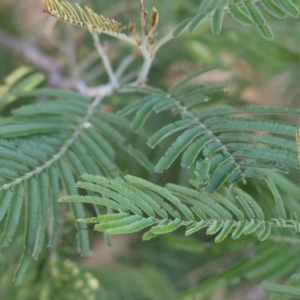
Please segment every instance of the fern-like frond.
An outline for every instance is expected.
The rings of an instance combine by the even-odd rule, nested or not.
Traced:
[[[218,1],[202,0],[199,7],[198,14],[194,17],[186,19],[174,29],[173,36],[176,37],[185,30],[191,34],[202,22],[210,18],[211,22],[211,32],[218,35],[221,31],[224,14],[229,13],[233,19],[242,25],[247,26],[254,25],[262,36],[268,40],[273,39],[273,33],[262,12],[262,9],[277,18],[283,18],[287,15],[297,18],[299,15],[299,10],[292,0],[281,0],[277,1],[269,0],[240,0]]]
[[[26,92],[17,90],[13,96],[17,97],[41,94],[60,98],[38,104],[24,106],[14,110],[11,117],[2,118],[0,132],[0,197],[0,219],[6,223],[0,238],[0,247],[7,247],[12,240],[21,216],[25,214],[25,228],[24,249],[21,262],[15,277],[15,281],[18,285],[22,280],[31,258],[37,259],[45,244],[46,238],[49,246],[55,246],[59,227],[59,212],[57,200],[59,197],[61,185],[65,194],[76,194],[75,178],[86,172],[107,176],[112,178],[119,176],[121,172],[115,164],[114,160],[116,153],[112,144],[117,145],[136,155],[139,162],[150,171],[153,167],[148,159],[131,145],[127,145],[124,136],[114,127],[129,128],[129,123],[119,117],[104,113],[97,107],[99,99],[92,100],[71,92],[47,89]],[[79,252],[83,255],[87,255],[89,248],[88,236],[85,223],[76,223],[78,248]],[[70,208],[75,218],[84,218],[85,214],[81,203],[71,203]],[[44,234],[48,231],[49,237]]]
[[[155,171],[162,172],[169,168],[180,155],[183,168],[189,168],[198,164],[196,175],[202,187],[206,187],[208,191],[212,192],[219,189],[223,184],[232,184],[239,181],[244,181],[248,177],[257,177],[257,171],[271,169],[287,173],[290,169],[299,169],[297,147],[295,139],[296,125],[272,119],[267,118],[268,115],[299,115],[299,109],[293,108],[250,106],[237,110],[229,106],[222,106],[204,109],[201,104],[214,94],[227,88],[223,86],[193,85],[187,87],[184,85],[197,75],[215,68],[208,68],[203,71],[197,72],[177,84],[167,93],[161,92],[147,96],[121,109],[118,114],[123,117],[135,112],[131,126],[133,130],[138,131],[143,127],[152,112],[159,113],[170,110],[175,116],[180,116],[181,119],[164,126],[149,138],[148,144],[152,149],[171,136],[176,136],[175,140],[156,164]],[[206,170],[200,177],[201,169]],[[203,160],[202,164],[199,159]]]
[[[215,242],[222,242],[230,233],[233,239],[240,238],[242,234],[250,234],[255,232],[259,229],[258,237],[260,241],[266,240],[271,233],[271,227],[294,228],[296,232],[300,233],[300,223],[293,219],[287,219],[284,207],[278,191],[274,191],[274,185],[271,189],[275,194],[275,202],[278,207],[279,217],[267,219],[261,208],[251,196],[236,187],[231,191],[238,201],[232,201],[216,192],[211,194],[202,189],[193,189],[171,184],[161,187],[143,179],[127,175],[124,180],[120,179],[109,179],[101,176],[83,175],[84,181],[77,183],[77,187],[100,194],[103,197],[96,197],[72,195],[62,197],[58,201],[76,203],[90,203],[103,205],[120,212],[113,214],[102,215],[89,219],[79,219],[80,222],[88,222],[97,223],[94,228],[96,231],[105,232],[109,234],[127,234],[151,227],[143,236],[144,241],[159,235],[169,233],[181,227],[186,227],[186,235],[192,234],[202,229],[207,228],[206,234],[211,235],[217,234],[215,238]],[[268,182],[271,186],[273,183],[270,179]]]

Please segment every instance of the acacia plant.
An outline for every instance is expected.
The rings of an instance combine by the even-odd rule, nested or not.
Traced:
[[[67,54],[70,68],[69,77],[43,61],[40,52],[35,64],[33,56],[27,56],[33,67],[20,67],[9,75],[0,89],[2,117],[0,123],[0,247],[2,255],[0,289],[6,299],[65,299],[300,299],[300,252],[299,235],[300,231],[299,172],[298,152],[300,148],[300,133],[296,136],[300,110],[286,102],[267,103],[256,97],[255,102],[265,105],[249,105],[244,100],[245,90],[250,84],[243,75],[253,69],[262,86],[279,74],[289,74],[279,81],[284,98],[288,92],[298,98],[297,83],[299,79],[299,22],[292,20],[300,15],[296,0],[236,0],[214,1],[206,0],[170,1],[112,1],[112,5],[131,4],[126,17],[116,12],[117,20],[98,14],[98,10],[55,0],[43,0],[43,12],[51,18],[69,23],[57,22],[51,31],[64,29],[66,44],[74,45]],[[89,255],[90,245],[103,236],[109,246],[114,246],[115,235],[127,235],[132,256],[112,268],[88,267],[79,262],[75,247],[82,256]],[[98,54],[77,54],[82,45],[71,40],[75,33],[83,30],[72,25],[87,29],[90,34],[86,43],[92,42]],[[8,289],[10,280],[21,287]],[[87,59],[78,68],[77,57]],[[184,63],[183,75],[179,72],[181,57]],[[256,96],[257,85],[249,87]],[[99,56],[103,62],[93,68]],[[225,67],[226,56],[232,62]],[[149,11],[152,2],[158,4]],[[95,255],[101,259],[101,251]]]

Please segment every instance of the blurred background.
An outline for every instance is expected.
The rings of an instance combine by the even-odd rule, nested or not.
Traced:
[[[187,239],[181,231],[143,243],[140,234],[113,237],[113,247],[108,247],[102,235],[91,231],[91,252],[89,258],[80,258],[76,251],[75,231],[71,214],[66,206],[60,204],[61,216],[61,229],[59,243],[55,249],[47,248],[39,260],[31,265],[22,285],[16,288],[12,283],[13,273],[18,263],[24,237],[19,235],[11,246],[2,251],[3,257],[0,267],[0,299],[176,299],[181,292],[193,287],[238,261],[242,256],[252,257],[254,238],[246,237],[237,241],[229,240],[219,244],[211,244],[212,239],[201,232]],[[196,79],[202,83],[226,83],[229,87],[229,92],[214,96],[209,105],[224,103],[238,107],[246,102],[263,105],[299,107],[300,81],[300,21],[289,17],[280,21],[265,13],[267,19],[275,34],[274,40],[270,42],[263,39],[254,27],[243,27],[235,22],[226,14],[221,34],[216,36],[211,33],[209,22],[203,25],[192,34],[182,34],[179,38],[171,41],[159,50],[149,76],[148,84],[166,90],[186,75],[201,68],[221,62],[227,66]],[[24,66],[32,68],[27,76],[36,76],[36,86],[44,86],[70,89],[80,91],[83,83],[90,87],[107,83],[108,79],[88,31],[57,20],[43,12],[42,0],[0,0],[0,93],[6,77],[14,70]],[[156,33],[158,39],[173,30],[178,23],[190,16],[194,16],[201,0],[176,1],[172,0],[144,0],[148,12],[153,5],[159,10],[160,20]],[[139,22],[139,0],[82,0],[77,3],[88,6],[98,13],[127,25],[129,21]],[[268,299],[262,287],[254,277],[228,287],[221,284],[210,285],[211,295],[205,299],[258,300]],[[101,37],[114,69],[127,57],[132,57],[132,62],[124,80],[133,80],[141,65],[142,59],[136,49],[117,40],[106,36]],[[148,174],[143,168],[123,157],[119,150],[118,163],[123,166],[125,172],[163,184],[169,182],[188,184],[189,172],[175,165],[162,175]],[[132,101],[137,100],[138,95],[113,95],[104,101],[104,111],[115,111]],[[145,139],[132,135],[132,142],[154,161],[164,153],[165,147],[154,151],[146,146]],[[44,99],[25,98],[3,107],[0,113],[5,117],[13,107]],[[165,114],[162,119],[156,118],[155,124],[149,120],[148,129],[154,131],[165,123]],[[273,246],[272,242],[266,242],[265,247]],[[299,7],[300,1],[294,1]]]

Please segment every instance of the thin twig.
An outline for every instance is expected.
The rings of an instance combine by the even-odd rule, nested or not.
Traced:
[[[93,33],[93,37],[95,46],[102,60],[112,86],[113,86],[114,89],[118,90],[119,84],[118,85],[118,80],[113,70],[109,60],[101,44],[100,40],[98,36],[98,33]]]
[[[154,56],[150,54],[148,50],[142,44],[140,47],[141,52],[142,52],[144,59],[143,65],[139,74],[138,77],[137,81],[133,84],[137,85],[146,83],[149,71],[150,71],[154,57]]]
[[[35,45],[28,42],[23,39],[16,37],[0,28],[0,44],[5,48],[18,54],[26,61],[37,68],[47,73],[48,77],[48,85],[62,88],[75,89],[82,94],[85,94],[87,89],[86,85],[84,81],[79,79],[75,79],[75,80],[64,77],[61,74],[61,68],[57,62],[57,61],[49,57],[36,47]]]

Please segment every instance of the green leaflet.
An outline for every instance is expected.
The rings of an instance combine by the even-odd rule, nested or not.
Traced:
[[[182,157],[182,163],[181,163],[183,167],[188,167],[192,166],[199,155],[205,146],[212,141],[215,137],[211,135],[208,134],[198,139],[190,145],[184,153]]]
[[[87,107],[88,103],[81,100],[74,99],[73,101],[68,100],[64,100],[50,101],[38,104],[30,105],[23,106],[19,108],[12,111],[13,114],[19,116],[33,115],[40,114],[64,114],[66,115],[73,114],[81,116],[83,111],[87,109]]]
[[[14,179],[20,176],[20,174],[10,169],[6,168],[1,168],[0,166],[0,176],[7,179]]]
[[[189,22],[189,24],[187,28],[188,33],[192,33],[200,24],[205,18],[207,15],[208,14],[202,12],[198,14]]]
[[[91,156],[101,167],[104,173],[108,176],[114,177],[118,176],[119,172],[116,170],[116,166],[115,165],[107,155],[103,152],[101,148],[99,149],[96,142],[86,135],[82,135],[79,139],[86,148]]]
[[[110,160],[113,160],[116,154],[113,148],[107,140],[103,138],[103,137],[100,133],[96,131],[92,128],[89,128],[84,131],[87,136],[99,147],[97,147],[98,149],[100,148]]]
[[[278,4],[291,16],[297,18],[299,15],[299,10],[295,4],[294,4],[292,0],[278,0]]]
[[[62,182],[63,187],[67,194],[72,194],[76,195],[77,193],[73,176],[66,162],[62,160],[57,162],[57,165],[59,176]],[[78,250],[82,255],[87,255],[89,251],[89,243],[88,234],[86,228],[87,228],[86,224],[75,222],[78,233],[76,234]],[[73,214],[76,220],[80,218],[84,218],[85,216],[82,203],[70,203],[70,207]]]
[[[80,143],[75,143],[72,148],[74,151],[74,155],[75,155],[81,159],[84,166],[86,171],[95,174],[102,174],[102,172],[99,167],[93,159],[89,154],[86,148]],[[83,157],[84,159],[83,161],[82,159]]]
[[[180,136],[176,139],[176,140],[167,151],[164,157],[162,157],[155,167],[155,171],[159,173],[169,168],[172,163],[187,146],[199,135],[202,134],[205,129],[205,128],[198,126],[187,130]]]
[[[267,239],[271,232],[271,223],[269,222],[265,222],[261,223],[263,224],[263,229],[259,235],[258,238],[259,241],[265,241],[263,240]]]
[[[193,18],[191,17],[187,19],[186,19],[183,21],[178,25],[177,26],[172,33],[173,38],[174,37],[178,37],[184,30]]]
[[[29,91],[18,91],[14,94],[19,97],[37,96],[42,95],[54,97],[70,99],[77,99],[83,101],[90,101],[90,99],[81,95],[81,94],[74,92],[66,90],[54,89],[44,88],[40,88],[42,89],[36,89]]]
[[[131,125],[132,130],[137,131],[142,128],[147,119],[151,113],[154,105],[164,100],[164,95],[154,95],[144,105],[138,109]]]
[[[128,188],[127,189],[127,185],[120,181],[120,183],[115,181],[112,181],[109,187],[114,189],[117,192],[121,194],[128,199],[129,199],[143,211],[150,216],[155,217],[155,213],[153,210],[143,198],[144,197],[141,197],[139,193],[134,193],[136,192],[131,191],[130,187]]]
[[[271,40],[272,40],[274,36],[273,37],[273,33],[269,25],[268,24],[264,24],[262,25],[261,25],[257,27],[258,31],[261,35],[262,36],[266,39],[270,41]]]
[[[131,113],[138,109],[148,102],[148,101],[152,99],[152,97],[150,96],[143,98],[137,101],[135,101],[126,106],[122,109],[117,112],[118,116],[122,117],[126,116],[126,115]]]
[[[8,210],[5,226],[4,231],[1,236],[0,241],[0,247],[4,247],[8,246],[12,239],[16,230],[19,220],[23,203],[23,199],[24,191],[23,185],[19,185],[15,187],[13,191],[12,196]]]
[[[139,231],[145,228],[150,226],[156,222],[156,219],[152,217],[148,217],[150,218],[140,220],[126,226],[121,227],[117,228],[108,229],[106,232],[109,234],[127,234]]]
[[[235,131],[248,131],[252,130],[265,131],[274,133],[279,134],[283,134],[289,136],[294,136],[296,129],[297,131],[297,126],[283,123],[266,120],[253,118],[251,119],[237,118],[222,117],[218,118],[212,118],[205,120],[205,124],[210,125],[210,130],[223,131],[228,131],[226,130]]]
[[[136,214],[141,215],[142,215],[142,211],[133,203],[128,199],[122,195],[119,194],[107,188],[97,185],[89,183],[81,182],[77,182],[76,186],[80,188],[82,188],[99,193],[107,197],[107,198],[111,198],[116,201],[122,206]],[[87,199],[93,199],[88,197],[87,197]],[[65,199],[67,198],[62,198]],[[102,203],[97,203],[100,204]]]
[[[294,220],[290,220],[287,222],[290,222],[294,227],[294,228],[297,233],[300,233],[300,223]]]
[[[36,240],[38,224],[39,220],[39,213],[38,192],[38,188],[36,178],[30,178],[27,183],[27,185],[25,191],[26,195],[25,210],[26,221],[25,226],[25,248],[30,248],[34,246]]]
[[[14,277],[14,282],[16,286],[21,285],[22,282],[26,272],[28,268],[31,261],[31,256],[27,253],[23,252],[21,260],[18,267],[17,268]]]
[[[3,138],[9,138],[14,137],[25,136],[37,133],[58,132],[59,132],[70,129],[70,125],[66,124],[55,124],[51,123],[33,122],[34,123],[13,124],[11,125],[1,126],[0,131],[0,136]]]
[[[156,235],[161,234],[169,233],[175,230],[180,227],[183,223],[183,221],[179,219],[175,219],[175,220],[169,222],[168,224],[164,225],[159,225],[151,228],[151,232]]]
[[[191,211],[183,204],[181,204],[180,200],[169,192],[167,189],[158,186],[139,178],[133,176],[127,175],[124,178],[130,182],[135,183],[147,188],[164,197],[169,201],[180,209],[189,219],[193,219],[193,215]]]
[[[231,239],[236,239],[240,238],[240,237],[243,233],[247,225],[247,222],[243,221],[239,221],[237,226],[233,232],[231,237],[233,238]]]
[[[234,222],[230,220],[227,220],[224,225],[220,233],[216,236],[215,241],[216,242],[222,242],[229,234],[234,225]]]
[[[248,14],[247,14],[242,10],[237,6],[239,5],[232,3],[234,4],[230,4],[228,7],[229,12],[234,19],[235,20],[239,23],[245,26],[251,26],[252,24],[252,22]]]
[[[208,222],[204,220],[201,220],[200,222],[196,224],[197,225],[193,227],[186,231],[186,233],[185,233],[187,236],[192,234],[198,231],[207,226]]]
[[[207,229],[206,234],[210,235],[214,234],[220,230],[224,225],[223,221],[215,220],[211,226]]]
[[[236,168],[236,164],[234,162],[230,161],[227,161],[221,165],[220,166],[210,177],[208,180],[208,184],[207,187],[209,192],[212,192],[217,191],[230,175],[235,169]]]
[[[271,28],[266,23],[266,21],[262,14],[255,4],[251,1],[253,0],[244,0],[244,3],[250,17],[253,23],[255,23],[259,32],[264,38],[268,40],[272,40],[273,38],[273,34]]]
[[[157,144],[170,135],[177,132],[181,130],[183,130],[196,125],[197,123],[198,122],[192,119],[186,119],[184,120],[178,121],[174,123],[167,125],[158,131],[151,137],[149,139],[147,143],[151,148],[154,148]]]
[[[97,205],[102,205],[116,210],[121,209],[119,210],[125,211],[126,209],[123,205],[116,202],[107,198],[103,197],[102,198],[94,196],[81,196],[75,195],[73,196],[64,196],[59,198],[58,201],[61,202],[74,202],[89,203]]]
[[[299,288],[285,285],[273,284],[267,284],[264,288],[265,291],[276,295],[282,295],[292,297],[298,297],[300,293],[300,289]]]
[[[49,232],[50,238],[48,243],[48,247],[54,247],[56,244],[58,236],[60,224],[59,219],[59,209],[58,205],[59,191],[59,180],[58,173],[56,168],[52,166],[48,170],[49,182],[49,186],[51,186],[51,188],[49,192],[50,194],[50,204],[49,202],[50,210],[50,214],[49,212],[51,223],[51,228],[49,225]]]
[[[198,9],[199,12],[206,12],[209,8],[210,4],[210,0],[202,0],[200,5]]]
[[[213,14],[211,22],[211,29],[212,33],[217,35],[218,34],[221,32],[222,25],[224,13],[223,8],[216,8]]]
[[[296,142],[293,140],[267,135],[260,135],[247,133],[243,132],[244,133],[237,133],[239,132],[234,133],[228,132],[230,133],[223,133],[217,137],[223,142],[230,142],[235,141],[235,142],[239,141],[244,142],[255,142],[260,143],[264,145],[267,145],[278,148],[287,149],[292,152],[296,153]]]
[[[116,213],[118,214],[114,214],[100,215],[94,218],[80,219],[77,221],[84,222],[109,222],[123,219],[124,218],[130,216],[126,213]]]
[[[176,107],[177,105],[173,100],[168,98],[168,99],[165,100],[155,105],[154,104],[153,110],[156,112],[154,113],[159,113],[164,111],[169,110]]]
[[[164,218],[167,218],[167,213],[162,209],[160,207],[153,199],[141,190],[136,187],[132,185],[130,187],[128,190],[126,188],[126,183],[122,183],[121,190],[122,188],[122,192],[127,191],[127,194],[130,198],[131,200],[134,197],[138,197],[138,201],[144,204],[139,206],[143,211],[147,213],[147,210],[149,216],[155,217],[155,212]],[[131,194],[132,196],[133,197],[130,197]]]
[[[34,248],[33,255],[32,255],[34,259],[37,259],[41,251],[44,244],[45,233],[47,225],[48,211],[48,201],[49,197],[48,193],[50,192],[49,189],[49,181],[48,177],[46,173],[42,173],[40,177],[38,179],[38,190],[39,192],[37,196],[38,198],[39,204],[38,221],[38,225],[35,245]]]
[[[243,198],[251,207],[252,208],[256,215],[257,219],[262,220],[264,220],[265,217],[263,212],[261,208],[259,206],[256,201],[255,202],[251,196],[240,189],[236,187],[233,187],[232,189],[235,193]]]
[[[225,197],[224,197],[217,193],[213,193],[213,196],[221,203],[227,208],[232,211],[235,215],[237,219],[244,220],[245,218],[245,217],[242,211],[233,203],[228,199]]]
[[[253,219],[255,218],[255,214],[254,214],[253,210],[249,204],[241,195],[237,195],[236,198],[239,202],[248,216],[249,219]]]
[[[11,196],[11,191],[7,190],[5,191],[1,191],[0,194],[0,200],[1,198],[0,207],[0,222],[3,219],[8,209],[12,195]]]
[[[260,2],[267,11],[274,16],[278,18],[284,18],[286,15],[284,10],[277,4],[273,1],[271,0],[261,0]]]
[[[119,143],[125,141],[125,137],[109,124],[105,122],[99,118],[92,118],[92,124],[107,138],[111,138],[115,141]]]
[[[200,220],[205,220],[206,222],[207,218],[207,217],[205,213],[204,212],[205,208],[203,211],[203,207],[199,208],[198,204],[197,206],[194,206],[191,208],[192,210]],[[217,217],[219,218],[218,214]]]
[[[197,117],[200,119],[207,118],[205,117],[210,117],[218,115],[225,115],[234,113],[234,111],[232,107],[230,106],[219,106],[221,107],[217,107],[204,109],[197,113]]]
[[[162,216],[163,218],[167,219],[168,217],[168,212],[172,217],[176,218],[180,218],[180,214],[177,209],[173,209],[175,208],[167,202],[160,196],[154,192],[144,187],[140,186],[135,186],[144,193],[154,201],[160,206],[161,206],[160,212],[158,214]]]
[[[283,107],[279,107],[273,106],[275,107],[261,106],[252,105],[248,105],[240,111],[243,114],[249,114],[253,113],[258,114],[270,114],[275,115],[273,114],[278,114],[282,115],[289,114],[293,115],[294,114],[299,115],[300,113],[300,109],[294,108]]]
[[[247,235],[248,234],[250,234],[257,230],[261,224],[262,223],[258,220],[254,220],[252,219],[250,223],[246,226],[243,232],[243,233]]]
[[[266,22],[266,21],[262,14],[259,10],[255,4],[252,0],[245,0],[243,1],[247,10],[249,14],[249,15],[254,23],[261,26],[262,24],[263,26]]]
[[[200,160],[196,162],[195,174],[200,185],[205,185],[206,182],[209,175],[210,164],[205,162],[201,160]],[[214,159],[216,156],[213,158]]]
[[[278,213],[280,218],[286,219],[286,213],[282,199],[278,190],[274,183],[270,178],[266,178],[266,182],[270,189],[273,195],[275,202]]]
[[[98,231],[105,231],[109,229],[117,228],[132,224],[133,223],[137,221],[139,221],[143,219],[142,217],[138,215],[133,215],[135,216],[129,216],[118,220],[107,222],[103,222],[105,223],[95,225],[94,229]]]
[[[16,285],[19,285],[22,281],[25,275],[25,273],[29,265],[31,259],[30,255],[35,243],[36,243],[37,233],[36,229],[38,226],[39,220],[39,216],[38,212],[39,208],[38,197],[38,189],[37,182],[35,178],[30,178],[27,183],[25,191],[26,196],[25,209],[25,233],[24,246],[21,259],[18,267],[16,270],[14,280]]]

